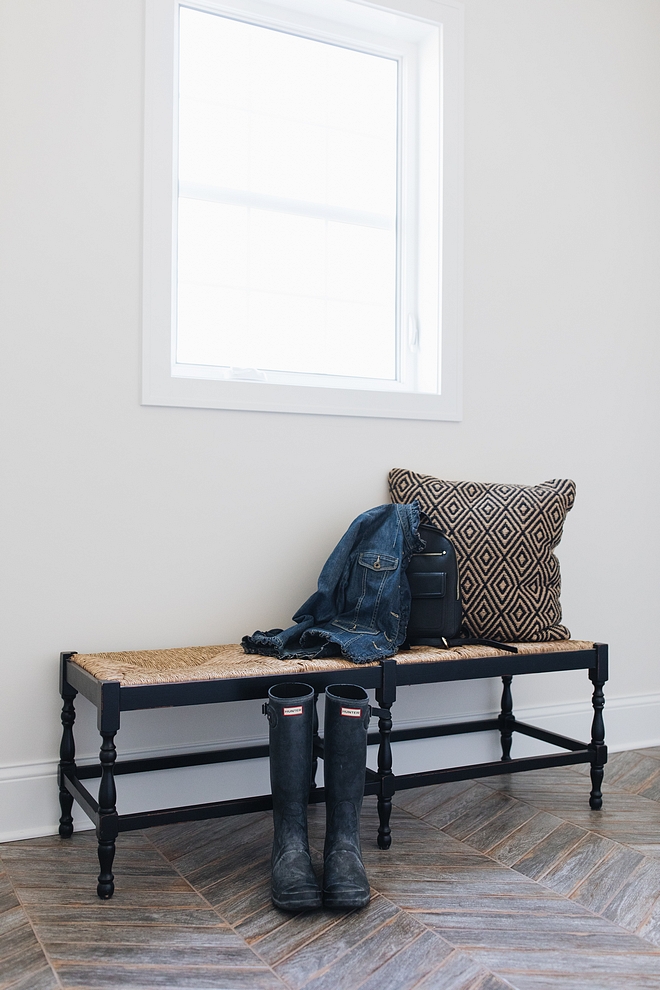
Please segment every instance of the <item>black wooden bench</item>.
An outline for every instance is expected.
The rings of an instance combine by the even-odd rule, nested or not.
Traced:
[[[122,712],[265,698],[271,684],[292,680],[308,682],[318,694],[332,683],[351,683],[375,690],[378,712],[378,732],[370,733],[369,742],[379,742],[377,771],[367,770],[364,793],[377,795],[379,822],[377,841],[381,850],[391,846],[390,818],[393,794],[398,790],[465,779],[587,762],[591,764],[590,808],[602,808],[601,782],[608,753],[604,744],[603,687],[608,675],[607,645],[570,640],[555,643],[519,644],[517,655],[488,647],[473,646],[442,650],[420,646],[391,658],[359,666],[342,659],[279,661],[270,657],[246,656],[238,646],[217,646],[171,650],[80,655],[72,652],[61,653],[62,736],[59,770],[61,814],[59,832],[64,839],[73,835],[72,805],[75,799],[96,827],[100,868],[97,890],[99,897],[110,898],[114,891],[113,861],[118,833],[179,822],[200,820],[271,809],[270,795],[121,815],[116,811],[116,775],[252,759],[268,756],[268,745],[253,745],[187,754],[116,762],[115,740]],[[518,721],[513,712],[511,685],[513,675],[585,669],[593,685],[593,718],[590,743],[582,742]],[[502,677],[503,685],[500,715],[494,718],[393,730],[391,709],[399,686],[481,678]],[[502,760],[458,767],[397,775],[393,774],[391,742],[495,730],[501,737]],[[79,692],[96,706],[101,743],[99,765],[76,766],[73,729],[75,718],[74,699]],[[511,744],[514,731],[558,747],[562,752],[523,758],[510,758]],[[97,801],[82,782],[100,776]],[[313,786],[309,796],[312,802],[324,801],[324,788]],[[323,739],[315,733],[315,761],[323,756]]]

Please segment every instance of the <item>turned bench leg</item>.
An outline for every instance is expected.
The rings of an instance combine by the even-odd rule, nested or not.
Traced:
[[[513,705],[511,687],[512,675],[502,675],[503,689],[501,703],[501,712],[498,718],[499,728],[501,739],[502,756],[500,760],[507,762],[511,760],[511,751],[513,731],[512,725],[515,720],[513,714]]]
[[[396,662],[393,657],[381,661],[382,673],[382,686],[376,689],[376,699],[380,708],[378,725],[380,737],[377,768],[380,781],[380,787],[377,799],[377,807],[379,818],[379,826],[377,838],[378,847],[384,850],[389,849],[392,841],[390,823],[392,807],[392,798],[395,792],[395,779],[392,769],[391,735],[392,725],[391,707],[396,699]]]
[[[391,731],[392,727],[391,705],[382,704],[381,709],[383,715],[379,718],[378,725],[380,736],[378,755],[378,772],[381,782],[381,786],[377,801],[377,806],[379,818],[379,825],[377,841],[378,847],[385,850],[391,847],[391,835],[390,820],[392,808],[392,797],[394,793],[394,777],[392,771]]]
[[[73,797],[65,786],[64,770],[75,770],[75,746],[73,728],[76,716],[74,702],[77,691],[65,683],[62,688],[63,705],[61,715],[61,720],[63,728],[60,749],[60,757],[58,774],[59,796],[61,815],[59,822],[59,835],[63,838],[70,838],[73,833],[73,819],[72,815]]]
[[[115,842],[118,832],[117,824],[116,791],[114,776],[114,765],[116,758],[116,749],[114,743],[115,733],[102,733],[103,742],[100,751],[100,759],[102,770],[98,800],[99,821],[97,827],[99,870],[97,893],[100,898],[107,899],[114,894],[114,876],[112,866],[115,854]]]
[[[589,748],[591,752],[591,769],[590,773],[592,786],[589,802],[590,806],[593,810],[600,810],[602,806],[602,793],[601,789],[604,773],[604,768],[607,758],[607,749],[604,743],[604,729],[603,710],[605,702],[603,688],[605,681],[597,679],[596,672],[590,671],[590,678],[594,686],[592,701],[594,712],[591,733],[591,742]]]

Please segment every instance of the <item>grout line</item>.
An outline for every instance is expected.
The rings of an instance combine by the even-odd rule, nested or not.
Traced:
[[[384,967],[396,961],[397,956],[402,952],[408,949],[424,935],[428,932],[435,936],[441,942],[445,941],[452,951],[434,967],[427,972],[421,975],[414,985],[406,988],[406,990],[414,990],[436,973],[444,966],[453,955],[457,954],[467,954],[462,950],[458,949],[436,932],[431,929],[418,919],[415,919],[424,930],[417,935],[409,942],[370,973],[362,983],[356,986],[355,990],[359,990],[359,987],[376,975]],[[405,907],[399,910],[408,915],[414,917]]]
[[[371,888],[376,890],[376,897],[383,901],[388,901],[397,912],[392,918],[387,919],[379,926],[371,931],[362,939],[333,960],[333,962],[321,971],[314,974],[310,979],[314,979],[325,972],[331,970],[334,965],[348,953],[364,942],[371,938],[374,934],[393,922],[400,914],[405,914],[414,918],[414,916],[385,897],[375,888]],[[349,913],[340,915],[320,932],[318,932],[312,937],[278,960],[278,965],[296,954],[301,949],[311,944],[338,924],[342,920],[355,912],[347,912]],[[212,910],[223,920],[248,947],[264,965],[268,967],[281,982],[287,983],[283,976],[281,978],[267,962],[263,960],[256,947],[262,939],[256,940],[255,947],[249,945],[235,929],[233,925],[222,915],[220,911],[215,908],[207,901]],[[397,951],[399,952],[408,947],[421,936],[422,932],[415,936]],[[203,898],[203,894],[199,891],[184,877],[182,877],[199,896]],[[430,929],[417,919],[415,919],[420,926],[426,930],[433,931]],[[396,958],[397,952],[381,965],[384,965]],[[160,851],[156,845],[152,843],[160,855],[172,866]],[[284,927],[289,921],[293,921],[295,916],[290,917],[292,918],[286,920],[280,927]],[[363,983],[373,975],[371,972],[365,979]],[[432,933],[437,937],[442,938],[436,931]],[[462,951],[453,946],[451,947],[456,951]],[[318,852],[318,847],[312,845]],[[372,903],[376,899],[372,897]],[[355,989],[359,990],[359,984]],[[146,833],[142,833],[147,837]],[[261,938],[268,937],[266,935]],[[177,869],[180,876],[182,876]]]
[[[531,878],[527,877],[532,883],[539,884],[543,889],[551,891],[555,895],[560,897],[564,900],[569,901],[587,912],[593,916],[614,926],[627,934],[631,934],[637,937],[652,948],[659,948],[642,936],[637,934],[640,929],[647,921],[655,906],[660,900],[660,894],[654,902],[649,912],[649,914],[641,924],[635,929],[628,928],[603,916],[602,912],[598,912],[594,911],[577,901],[573,901],[570,896],[562,894],[555,890],[549,885],[543,883],[541,878],[533,880]],[[634,876],[645,864],[645,860],[648,861],[649,857],[644,856],[642,860],[622,882],[621,884],[603,907],[603,911],[607,908],[630,878]],[[599,861],[587,875],[584,880],[599,866],[611,855],[616,851],[613,848],[604,858]],[[638,851],[623,843],[610,839],[614,844],[629,849],[633,852],[637,852]],[[600,836],[600,833],[591,832],[591,830],[585,830],[585,834],[595,835],[601,838],[609,838],[606,836]],[[483,854],[495,862],[500,862],[494,857],[487,852]],[[577,890],[581,885],[583,881],[581,881],[574,890]],[[516,873],[514,866],[505,868],[513,869]],[[547,875],[547,870],[543,875],[543,876]],[[535,846],[531,848],[536,848],[540,843]],[[519,875],[526,876],[526,875],[519,873]],[[573,824],[575,823],[568,822],[568,824]],[[526,802],[520,802],[526,805]],[[528,806],[533,808],[532,804]],[[498,865],[504,866],[504,864],[500,864]],[[580,825],[575,827],[581,827]],[[573,845],[572,849],[575,849]]]
[[[605,771],[603,783],[607,790],[603,792],[603,802],[610,791],[617,791],[623,794],[639,797],[646,801],[650,801],[651,803],[660,804],[660,800],[653,798],[649,798],[637,791],[628,790],[619,784],[618,780],[612,781],[608,778],[607,769],[608,771],[609,761],[605,766]],[[581,764],[579,765],[571,765],[565,769],[569,769],[576,773],[576,775],[584,779],[588,783],[590,777],[586,774],[581,774],[578,769],[578,766],[588,766],[588,764]],[[652,781],[657,780],[660,775],[660,757],[655,758],[659,764],[658,770],[650,776],[646,782],[640,786],[645,786]],[[496,778],[480,778],[485,785],[497,791],[497,787],[495,782]],[[624,773],[620,779],[625,779]],[[613,757],[620,754],[614,753]],[[518,798],[515,800],[522,800]]]
[[[461,954],[461,950],[452,945],[452,950],[438,965],[427,974],[425,974],[418,980],[410,990],[414,990],[426,981],[429,977],[434,975],[446,965],[453,956]],[[432,929],[427,928],[427,931],[432,931]]]
[[[276,961],[278,965],[288,959],[302,949],[306,947],[336,926],[341,921],[355,912],[350,911],[343,914],[338,914],[334,920],[329,922],[323,930],[312,935],[307,940],[302,942],[294,949],[286,953]],[[255,940],[255,947],[254,951],[258,954],[258,944],[273,933],[268,933]],[[282,925],[278,926],[278,930],[284,927],[299,916],[300,912],[287,919]],[[377,897],[382,896],[377,892]],[[373,902],[373,897],[370,902]]]
[[[453,818],[442,827],[438,826],[431,822],[427,822],[425,817],[407,809],[400,805],[396,804],[396,792],[392,800],[393,806],[399,810],[411,815],[415,819],[423,821],[428,824],[441,831],[446,827],[456,821],[461,815],[465,813],[464,809],[459,811],[455,818]],[[482,782],[480,778],[468,782],[469,786],[462,791],[448,799],[450,801],[462,797],[476,785]],[[434,813],[443,802],[441,801],[439,805],[426,812],[426,816]],[[440,787],[445,786],[442,784],[432,786]]]
[[[643,858],[631,872],[621,885],[603,907],[603,911],[610,905],[616,896],[627,882],[637,874],[642,872],[649,862],[649,857],[644,856]],[[626,931],[633,931],[634,935],[647,922],[660,896],[659,894],[652,904],[649,913],[635,930],[628,929],[621,925]],[[615,921],[611,923],[617,924]]]
[[[366,978],[370,979],[374,976],[385,966],[395,960],[398,954],[411,946],[421,938],[429,929],[421,923],[423,930],[393,956],[386,960]],[[425,974],[420,977],[412,987],[406,988],[406,990],[413,990],[437,971],[446,961],[452,953],[450,953],[435,967]]]
[[[503,868],[511,870],[520,876],[524,876],[527,881],[539,885],[543,890],[548,891],[565,901],[569,901],[576,906],[585,911],[593,917],[612,925],[628,935],[632,935],[638,938],[652,950],[658,950],[658,946],[644,938],[645,937],[637,934],[640,928],[647,922],[650,915],[654,908],[660,901],[660,895],[653,904],[648,916],[647,916],[642,924],[635,929],[631,929],[612,921],[608,918],[603,917],[602,913],[595,912],[578,901],[572,901],[570,897],[564,895],[555,890],[549,885],[543,884],[540,879],[538,880],[530,878],[515,869],[513,865],[509,866],[498,861],[496,857],[491,855],[489,851],[484,852],[480,850],[476,850],[465,840],[456,840],[454,841],[464,842],[473,851],[485,856]],[[648,861],[651,857],[644,856],[644,859],[639,863],[628,877],[622,881],[621,886],[615,891],[610,899],[604,907],[603,910],[607,907],[620,891],[624,885],[628,882],[629,878],[635,874],[639,869],[645,865],[645,860]],[[409,814],[417,820],[422,821],[427,825],[433,828],[444,833],[444,828],[435,825],[431,822],[427,822],[425,818],[398,806],[397,807],[399,811]],[[515,798],[513,799],[530,808],[534,813],[533,818],[539,814],[544,812],[542,809],[538,809],[527,801],[524,801],[519,798]],[[589,829],[585,829],[581,826],[574,826],[580,828],[584,831],[585,835],[590,834],[602,838],[608,839],[608,836],[602,836],[597,832],[593,832]],[[626,844],[613,839],[609,839],[614,843],[624,848],[629,849],[633,852],[639,852],[632,847]],[[530,819],[514,830],[507,836],[504,838],[508,838],[516,832],[525,827],[533,819]],[[558,815],[553,815],[553,817],[558,818],[564,823],[575,825],[573,822],[569,822]],[[548,836],[546,836],[528,851],[529,853],[533,849],[537,848]],[[571,849],[575,848],[576,843]],[[438,787],[443,785],[434,785]],[[583,840],[581,838],[578,842]],[[548,812],[544,813],[553,814]],[[428,812],[430,815],[432,812]],[[551,830],[555,831],[556,829]]]
[[[482,972],[501,980],[514,990],[519,990],[507,982],[502,975],[484,964],[482,960],[475,957],[469,949],[455,945],[445,933],[440,934],[438,930],[431,927],[416,917],[416,911],[404,908],[400,908],[404,912],[414,918],[424,929],[449,946],[452,951],[432,970],[422,976],[409,990],[414,990],[445,966],[454,955],[466,957],[480,968]],[[421,934],[412,941],[417,941]],[[392,957],[388,962],[397,957]],[[406,948],[413,942],[407,944]]]
[[[235,827],[232,831],[233,834],[245,829],[256,822],[252,819],[252,815],[257,815],[261,816],[265,819],[266,812],[252,812],[247,815],[243,815],[229,816],[237,819]],[[178,867],[174,867],[174,861],[167,858],[156,845],[154,841],[148,835],[149,829],[142,829],[141,833],[157,850],[159,855],[163,857],[169,866],[174,868],[179,873]],[[201,826],[209,822],[215,822],[222,821],[225,819],[202,819],[192,824]],[[208,865],[212,865],[223,857],[219,856],[214,859],[209,860]],[[174,827],[185,825],[190,823],[182,822],[184,823],[174,823]],[[181,856],[176,856],[177,860],[183,856],[187,855],[189,850]],[[158,826],[159,829],[167,828],[173,826]],[[208,840],[203,843],[208,846]],[[249,816],[251,820],[248,821]]]
[[[646,925],[651,918],[654,912],[656,907],[660,905],[660,893],[653,902],[647,914],[634,933],[637,934]],[[647,940],[645,936],[639,935],[638,936],[653,945],[660,950],[660,946]]]
[[[639,751],[632,750],[622,751],[622,754],[612,754],[612,756],[623,755],[633,752],[637,757],[636,761],[631,765],[621,770],[614,769],[614,777],[610,782],[611,786],[617,786],[619,780],[623,780],[631,770],[633,770],[642,762],[642,757]],[[613,767],[617,767],[615,763]],[[626,788],[620,788],[624,790]]]
[[[282,957],[278,959],[276,965],[279,965],[297,954],[296,953],[312,944],[318,938],[326,934],[334,928],[338,922],[349,916],[351,912],[347,914],[339,916],[336,920],[330,923],[320,932],[318,932],[305,941],[303,941],[294,949],[285,953]],[[262,939],[255,941],[256,947]],[[285,977],[279,977],[286,983]],[[256,948],[253,950],[258,953],[258,949]]]
[[[609,860],[616,854],[616,848],[612,848],[606,852],[570,890],[566,895],[567,899],[572,900],[574,895],[584,883],[586,883],[595,871],[603,866]],[[613,843],[614,847],[618,844],[609,838],[605,840]],[[621,888],[619,887],[612,896],[614,898]],[[597,834],[589,832],[589,836]],[[612,898],[607,902],[609,905]]]
[[[45,960],[57,982],[58,987],[64,988],[60,978],[38,933],[27,909],[23,902],[4,861],[0,855],[0,865],[6,874],[8,881],[19,904],[26,918],[36,940],[44,956]],[[12,984],[7,984],[7,990],[11,990]],[[15,984],[19,981],[14,981]]]
[[[535,806],[528,800],[517,797],[513,799],[531,808],[535,811],[535,815],[541,813],[551,814],[554,817],[559,818],[566,823],[575,825],[576,827],[585,829],[585,831],[602,838],[608,839],[616,844],[629,849],[634,852],[640,852],[629,844],[602,834],[594,829],[583,826],[569,820],[553,812],[549,812]],[[606,783],[608,791],[618,791],[626,796],[634,796],[642,798],[642,800],[647,801],[651,804],[658,805],[660,811],[660,801],[650,798],[646,798],[640,794],[635,794],[608,782],[604,781]],[[603,793],[603,809],[606,810],[606,803],[607,793]],[[495,785],[487,784],[495,789]],[[656,857],[646,857],[645,858],[653,859]],[[523,828],[526,823],[518,828]]]
[[[236,928],[260,912],[260,908],[258,907],[253,911],[244,915],[233,924],[232,927]],[[241,894],[246,895],[258,889],[260,883],[256,883],[245,887]],[[224,915],[220,913],[219,909],[214,909],[216,913],[222,919],[224,924],[230,924],[225,919]],[[200,889],[199,893],[204,896],[203,891],[209,887],[204,888]],[[288,920],[282,923],[284,924],[288,923]],[[230,897],[230,901],[234,899]],[[211,884],[207,886],[214,886]]]
[[[646,796],[640,793],[641,789],[651,785],[651,784],[656,782],[660,777],[660,764],[658,769],[647,778],[643,783],[639,785],[639,789],[635,791],[628,791],[626,792],[640,797],[644,797]],[[647,798],[647,800],[657,800],[652,798]],[[625,786],[620,789],[625,791]]]
[[[266,964],[234,927],[204,896],[200,891],[196,889],[184,875],[168,860],[155,843],[149,836],[147,830],[140,830],[143,836],[163,859],[208,906],[220,919],[223,923],[227,925],[255,957],[257,962],[262,964],[258,968],[262,969],[267,968],[280,983],[284,983],[281,979],[268,964]],[[247,969],[249,967],[238,967]]]
[[[583,834],[570,845],[565,851],[560,854],[559,858],[554,861],[534,880],[540,882],[552,870],[567,859],[570,854],[580,845],[588,835],[593,834],[588,830],[571,822],[562,820],[562,824],[568,824],[580,829]],[[520,862],[531,853],[536,850],[553,834],[562,826],[559,825],[533,846],[510,866],[515,869],[515,864]]]
[[[534,813],[526,821],[517,826],[509,833],[497,842],[484,851],[484,855],[488,856],[497,862],[499,862],[495,856],[491,856],[491,850],[495,849],[500,844],[514,835],[532,822],[538,815],[542,813],[531,805],[523,801],[519,801],[523,806],[528,808]],[[509,864],[500,864],[504,866]]]
[[[328,924],[322,931],[318,932],[289,952],[285,953],[278,961],[278,965],[288,959],[302,949],[313,943],[318,938],[325,934],[337,925],[340,921],[356,912],[352,911],[336,915],[334,920],[329,922]],[[258,953],[257,945],[272,933],[267,933],[254,941],[255,947],[254,951]],[[295,919],[299,915],[293,915],[279,926],[281,928]],[[374,887],[370,888],[376,892],[376,897],[388,900],[378,891]],[[310,841],[310,847],[318,852],[319,848]],[[376,899],[372,897],[370,903]]]
[[[313,975],[296,989],[300,990],[311,981],[331,971],[335,965],[358,947],[371,939],[374,935],[393,923],[401,914],[408,914],[405,910],[378,892],[377,895],[379,899],[392,905],[396,912],[392,917],[388,918],[362,938],[333,959],[333,961],[319,970],[315,971]],[[421,936],[422,932],[410,939],[399,951],[409,946]],[[362,983],[357,985],[355,990],[359,990],[359,987],[376,973],[379,967],[366,976]],[[308,941],[306,945],[312,944],[315,940],[323,935],[328,930],[326,929]],[[389,962],[397,956],[397,952],[382,964]],[[356,912],[350,912],[337,920],[347,917]],[[287,958],[296,953],[290,953]]]
[[[510,809],[510,804],[504,804],[492,817],[481,823],[460,841],[466,841],[477,832],[493,822],[507,811]],[[515,802],[516,799],[506,795],[509,800]],[[448,826],[444,826],[443,830]],[[456,838],[456,835],[451,837]],[[456,821],[457,819],[452,820]]]
[[[432,828],[464,846],[472,852],[476,852],[486,859],[493,861],[501,868],[512,872],[530,882],[550,896],[550,900],[556,898],[564,903],[568,903],[574,906],[578,911],[599,919],[615,930],[630,936],[631,934],[638,939],[642,947],[647,947],[648,951],[658,953],[660,948],[637,933],[647,923],[649,918],[660,902],[660,898],[656,898],[643,922],[634,930],[625,927],[604,917],[601,913],[594,911],[583,905],[578,901],[573,901],[570,896],[559,892],[543,882],[541,878],[533,880],[515,869],[515,867],[501,863],[487,851],[477,850],[469,844],[469,837],[458,839],[443,830],[457,819],[453,819],[441,828],[426,820],[423,816],[396,805],[397,812],[410,820],[419,821]],[[194,886],[166,856],[151,837],[148,830],[142,830],[138,833],[149,845],[154,848],[159,858],[167,864],[168,868],[178,875],[208,909],[210,909],[220,922],[238,936],[240,942],[248,948],[256,960],[256,968],[263,972],[270,971],[281,986],[290,986],[284,978],[279,976],[272,967],[265,962],[257,951],[236,929],[235,925],[231,924],[222,914],[220,909],[215,907],[207,900],[202,892]],[[479,958],[475,958],[469,950],[455,945],[451,941],[443,931],[442,933],[420,921],[415,910],[400,906],[381,893],[374,887],[375,895],[395,907],[396,913],[392,918],[388,919],[358,942],[355,945],[359,945],[365,942],[386,925],[392,923],[394,919],[402,915],[414,918],[423,929],[431,932],[434,936],[447,944],[453,951],[432,972],[436,972],[442,968],[453,953],[457,953],[473,960],[485,974],[490,971]],[[628,849],[639,854],[639,850],[635,850],[632,846],[596,832],[572,822],[566,823],[574,825],[585,834],[549,868],[541,876],[545,876],[549,870],[566,859],[579,843],[583,841],[586,835],[592,835],[597,838],[603,838],[613,843],[613,847],[598,863],[597,862],[573,890],[577,890],[599,866],[615,853],[617,846],[622,849]],[[18,902],[44,955],[46,962],[57,981],[58,986],[63,987],[58,973],[51,962],[33,923],[28,909],[23,903],[17,891],[13,880],[7,871],[8,880],[16,896]],[[621,885],[608,901],[603,909],[604,911],[626,883],[633,877],[649,862],[656,862],[654,858],[641,853],[642,859],[623,881]],[[508,795],[514,801],[530,809],[532,814],[529,820],[511,831],[505,838],[509,838],[522,829],[534,818],[543,811],[525,800]],[[293,956],[302,948],[312,943],[323,934],[328,932],[338,922],[348,915],[341,915],[330,925],[282,958],[278,963]],[[416,935],[392,956],[372,972],[377,973],[382,967],[395,962],[398,953],[413,944],[422,935]],[[335,959],[332,964],[324,968],[323,972],[329,970],[352,950],[348,949]],[[624,794],[630,794],[635,792],[626,792],[623,787],[610,784],[607,789]],[[511,806],[507,805],[480,827],[494,821]],[[248,972],[254,968],[250,966],[232,967],[239,971],[243,970]],[[493,974],[505,984],[510,985],[504,977],[494,971]],[[537,842],[531,849],[535,849],[544,842],[547,836]],[[431,973],[427,973],[416,985],[428,979]],[[649,798],[643,799],[658,806],[659,802]],[[552,815],[561,822],[567,821],[560,815]],[[293,915],[283,923],[283,927],[297,916]],[[0,855],[0,865],[5,865],[2,860]],[[473,835],[479,828],[468,834]],[[581,775],[585,780],[589,780],[585,775]],[[311,979],[315,978],[320,974],[316,973]],[[475,780],[469,786],[479,782]],[[432,815],[432,810],[426,813]],[[237,827],[241,825],[240,818]],[[252,885],[255,889],[258,884]],[[574,767],[569,768],[575,772]],[[660,764],[660,756],[657,760]],[[365,979],[371,978],[372,974]],[[487,781],[480,781],[486,784]]]

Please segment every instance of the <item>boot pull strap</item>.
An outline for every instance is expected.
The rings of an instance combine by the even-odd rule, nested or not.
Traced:
[[[269,701],[262,704],[262,714],[267,717],[270,727],[277,725],[277,713],[274,706],[271,705]]]
[[[391,719],[391,711],[373,706],[369,706],[370,717],[376,716],[380,718],[386,718]]]

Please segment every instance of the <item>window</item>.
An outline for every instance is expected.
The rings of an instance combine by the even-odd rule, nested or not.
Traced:
[[[155,404],[405,418],[454,419],[460,418],[460,5],[429,0],[395,0],[394,8],[380,9],[352,0],[282,0],[282,6],[256,0],[147,0],[143,403]]]

